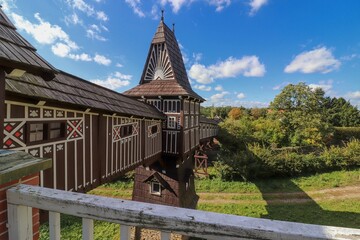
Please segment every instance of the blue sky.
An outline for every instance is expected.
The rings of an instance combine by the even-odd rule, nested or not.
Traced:
[[[170,28],[175,22],[175,32],[180,45],[188,74],[194,89],[208,101],[204,105],[226,105],[252,107],[267,106],[286,84],[292,83],[305,82],[312,87],[322,87],[329,97],[343,97],[360,108],[360,1],[356,0],[212,0],[33,0],[0,0],[4,10],[12,20],[22,35],[37,48],[39,53],[57,68],[120,92],[124,91],[137,85],[141,76],[151,41],[160,19],[161,8],[165,10],[165,22]]]

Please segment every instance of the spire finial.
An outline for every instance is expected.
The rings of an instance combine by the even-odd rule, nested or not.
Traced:
[[[164,9],[162,9],[161,12],[161,21],[164,21]]]
[[[173,25],[173,29],[172,30],[174,34],[175,32],[175,23],[171,24]]]

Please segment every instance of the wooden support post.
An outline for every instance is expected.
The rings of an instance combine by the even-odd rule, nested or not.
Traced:
[[[33,235],[32,214],[32,208],[30,207],[19,205],[8,204],[8,213],[9,239],[18,240],[29,240],[33,239]]]
[[[82,218],[82,239],[85,240],[93,240],[94,238],[94,221],[92,219]]]
[[[161,240],[170,240],[171,238],[171,233],[169,232],[163,232],[162,230],[161,235]]]
[[[55,240],[60,240],[60,213],[50,211],[49,214],[49,225],[50,239]]]
[[[4,148],[3,147],[4,137],[4,128],[5,110],[5,72],[4,70],[0,68],[0,149]]]
[[[130,240],[130,226],[122,225],[120,227],[120,239],[123,240]]]

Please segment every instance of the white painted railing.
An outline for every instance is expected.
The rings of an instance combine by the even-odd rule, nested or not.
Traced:
[[[19,185],[7,191],[9,229],[9,238],[15,240],[32,239],[32,207],[50,211],[49,217],[50,239],[60,239],[60,213],[81,217],[83,221],[83,239],[93,239],[93,220],[100,220],[120,224],[120,239],[129,239],[129,226],[134,226],[162,231],[161,240],[170,239],[170,232],[208,239],[291,239],[297,240],[314,239],[360,239],[360,229],[342,228],[296,223],[244,217],[200,211],[166,206],[136,202],[57,190],[26,185]]]

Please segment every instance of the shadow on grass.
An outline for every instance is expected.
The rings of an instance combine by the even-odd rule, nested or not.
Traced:
[[[269,194],[269,187],[270,181],[267,185],[262,182],[253,181],[253,182],[261,192],[263,198],[266,202],[266,206],[267,214],[261,214],[261,217],[269,219],[286,221],[299,222],[313,224],[333,226],[353,228],[360,228],[360,214],[347,211],[347,208],[357,204],[359,209],[359,202],[355,199],[339,200],[333,199],[335,200],[327,199],[323,203],[319,202],[319,204],[303,191],[303,190],[290,180],[284,179],[282,183],[284,187],[284,191],[281,191],[281,187],[277,186],[276,192],[287,192],[290,188],[293,193],[289,195],[285,194]],[[338,209],[341,211],[328,211],[318,204],[324,205],[325,208]]]

